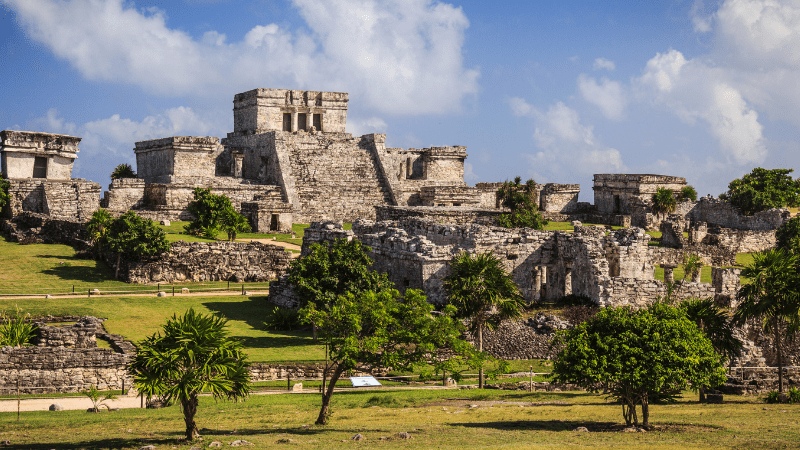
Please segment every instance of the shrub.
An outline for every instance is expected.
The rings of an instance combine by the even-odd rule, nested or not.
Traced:
[[[186,233],[194,235],[200,235],[209,239],[215,239],[219,231],[225,231],[231,241],[235,240],[237,233],[251,230],[246,218],[235,210],[229,198],[224,195],[211,194],[210,189],[194,188],[194,200],[188,204],[187,210],[196,218],[185,227]]]
[[[694,187],[687,185],[682,188],[678,196],[678,201],[697,201],[697,193]]]
[[[788,390],[788,398],[790,403],[800,403],[800,389],[793,387]]]
[[[298,310],[276,306],[268,312],[267,320],[264,323],[265,328],[268,330],[289,331],[298,329],[302,326]]]
[[[0,211],[4,207],[10,203],[10,193],[9,195],[10,183],[0,174]]]
[[[700,272],[704,264],[701,258],[697,255],[693,253],[686,253],[683,255],[684,275],[683,281],[688,278],[691,280],[695,279]]]
[[[657,213],[671,213],[675,211],[677,203],[672,190],[667,188],[659,187],[656,192],[652,197],[653,206],[652,207],[653,211]]]
[[[776,246],[779,248],[796,253],[800,253],[800,216],[791,219],[779,227],[776,231]]]
[[[124,163],[116,166],[111,174],[111,179],[113,180],[125,178],[137,178],[137,175],[130,164]]]
[[[4,314],[0,315],[0,342],[0,347],[6,346],[19,347],[31,345],[30,341],[35,337],[35,333],[38,328],[30,320],[30,316],[23,317],[18,309],[14,317],[7,316]]]
[[[548,223],[538,212],[538,200],[536,197],[536,183],[531,178],[524,184],[521,183],[521,177],[516,177],[513,182],[507,180],[498,191],[497,194],[502,206],[509,209],[509,213],[500,215],[497,220],[498,226],[509,228],[524,227],[528,228],[541,229]]]

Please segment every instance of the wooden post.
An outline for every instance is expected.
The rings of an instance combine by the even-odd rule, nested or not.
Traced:
[[[125,384],[124,377],[121,382],[122,385],[121,390],[121,395],[125,396]]]
[[[175,294],[175,287],[173,284],[172,289],[172,295],[174,298]]]
[[[72,288],[72,292],[74,295],[75,291],[75,286],[73,283]]]
[[[530,382],[529,391],[532,392],[533,390],[533,367],[531,364],[530,369]]]
[[[227,290],[230,290],[230,281],[227,281]]]
[[[287,390],[290,391],[291,391],[291,373],[287,372]]]
[[[242,284],[242,295],[245,295],[244,284]]]
[[[140,406],[143,410],[144,408],[144,402],[143,393],[140,393]]]
[[[20,393],[20,384],[19,379],[16,380],[17,394],[17,407],[18,405],[17,412],[17,422],[19,422],[20,416],[20,408],[21,404]]]

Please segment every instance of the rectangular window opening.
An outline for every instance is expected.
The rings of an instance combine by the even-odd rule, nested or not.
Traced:
[[[307,114],[301,113],[302,114],[298,114],[298,130],[304,130],[304,132],[307,128]]]
[[[33,174],[32,178],[47,178],[47,166],[48,158],[46,157],[36,156],[34,161]]]
[[[283,116],[283,131],[287,131],[291,132],[292,130],[291,131],[292,120],[291,113],[284,113]]]
[[[313,114],[313,124],[314,128],[318,131],[322,131],[322,125],[321,114]]]

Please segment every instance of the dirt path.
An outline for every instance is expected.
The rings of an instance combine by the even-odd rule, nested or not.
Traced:
[[[285,242],[269,239],[237,239],[237,241],[242,242],[257,242],[265,244],[277,245],[288,249],[300,251],[301,250],[301,246],[291,243]],[[300,255],[297,253],[292,252],[292,258],[298,258]]]

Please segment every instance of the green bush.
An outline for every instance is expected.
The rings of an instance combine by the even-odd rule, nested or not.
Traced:
[[[10,200],[10,193],[9,195],[10,183],[0,174],[0,211],[4,207],[9,204]]]
[[[682,188],[678,196],[678,201],[697,201],[697,193],[694,187],[687,185]]]
[[[791,404],[800,403],[800,389],[793,387],[788,390],[786,394],[783,394],[778,391],[770,391],[764,399],[766,403],[774,404],[779,403],[786,403]]]
[[[720,198],[729,202],[740,209],[743,214],[748,215],[773,208],[778,208],[788,206],[792,207],[800,205],[800,179],[794,181],[789,174],[794,171],[790,169],[777,169],[769,170],[761,168],[755,168],[752,172],[730,182],[726,193],[721,194]]]
[[[522,185],[520,177],[516,177],[513,181],[506,181],[501,188],[498,189],[497,195],[503,207],[508,208],[510,212],[499,216],[497,220],[498,227],[513,228],[521,227],[532,228],[541,230],[548,222],[538,212],[538,202],[536,184],[532,178]]]
[[[301,328],[302,326],[298,310],[276,306],[271,310],[269,311],[264,325],[267,330],[289,331]]]
[[[653,211],[657,213],[672,213],[676,210],[677,201],[672,190],[667,188],[659,187],[656,192],[652,197],[653,206],[652,207]]]
[[[0,315],[0,343],[0,347],[8,346],[19,347],[31,345],[30,342],[35,336],[35,332],[38,328],[31,322],[29,317],[27,318],[20,315],[18,310],[14,317]]]
[[[229,198],[224,195],[212,194],[210,189],[195,188],[193,192],[194,199],[187,207],[188,212],[196,218],[184,228],[188,234],[196,235],[215,240],[219,231],[225,231],[230,241],[235,240],[237,233],[249,231],[251,227],[246,218],[235,210]]]
[[[796,253],[800,253],[800,216],[791,219],[779,227],[776,231],[776,246],[779,248]]]

